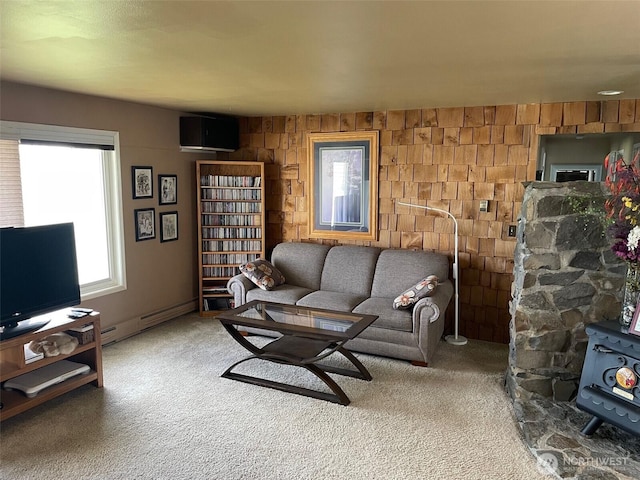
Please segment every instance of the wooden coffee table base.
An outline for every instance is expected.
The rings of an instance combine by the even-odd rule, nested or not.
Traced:
[[[351,402],[346,394],[327,372],[369,381],[373,378],[365,367],[352,353],[342,346],[342,342],[337,342],[287,335],[281,337],[260,348],[251,343],[235,328],[231,325],[223,324],[224,327],[234,339],[253,354],[246,358],[235,363],[224,372],[221,377],[301,395],[307,396],[347,406]],[[333,393],[328,393],[247,375],[236,373],[232,371],[236,366],[253,359],[258,359],[270,361],[276,363],[301,367],[312,373],[326,384]],[[338,351],[353,364],[357,370],[345,369],[316,363]]]

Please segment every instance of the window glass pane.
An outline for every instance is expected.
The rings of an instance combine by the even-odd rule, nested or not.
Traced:
[[[74,222],[80,284],[84,285],[110,278],[105,199],[103,160],[112,153],[96,149],[43,145],[30,145],[20,144],[20,156],[25,226],[70,222]]]

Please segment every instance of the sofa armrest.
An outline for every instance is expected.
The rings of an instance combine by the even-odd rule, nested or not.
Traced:
[[[238,274],[230,279],[227,284],[227,288],[229,292],[234,296],[234,304],[236,308],[247,303],[246,296],[247,291],[252,289],[256,287],[254,283],[242,274]]]
[[[426,364],[429,363],[436,349],[444,331],[445,317],[445,313],[454,293],[454,289],[452,281],[448,280],[438,285],[435,293],[431,296],[420,299],[415,305],[413,311],[413,331],[419,347],[423,354]]]
[[[433,295],[420,299],[414,306],[413,313],[414,331],[417,331],[415,327],[420,327],[416,324],[422,317],[430,322],[436,322],[440,317],[444,318],[444,314],[452,298],[454,287],[450,280],[446,280],[438,285]]]

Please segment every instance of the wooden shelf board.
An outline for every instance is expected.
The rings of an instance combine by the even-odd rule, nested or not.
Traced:
[[[4,366],[0,375],[0,382],[3,382],[15,377],[38,369],[61,360],[68,359],[68,358],[93,349],[96,347],[95,342],[91,342],[83,345],[79,345],[72,353],[51,357],[47,357],[30,363],[19,369],[10,369],[10,367]]]
[[[4,420],[16,415],[86,384],[93,382],[98,382],[98,373],[91,369],[88,373],[76,376],[65,381],[47,388],[43,390],[31,399],[21,392],[14,390],[8,391],[3,389],[0,393],[0,398],[4,407],[0,411],[0,421]]]

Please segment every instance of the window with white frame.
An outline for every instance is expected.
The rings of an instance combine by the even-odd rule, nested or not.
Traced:
[[[122,210],[121,203],[119,147],[117,132],[1,121],[0,126],[0,227],[13,226],[30,226],[69,222],[74,223],[78,261],[78,272],[83,300],[122,290],[126,288]]]
[[[587,181],[598,182],[602,181],[602,165],[598,164],[551,164],[551,181],[556,182],[561,182],[582,180]]]

